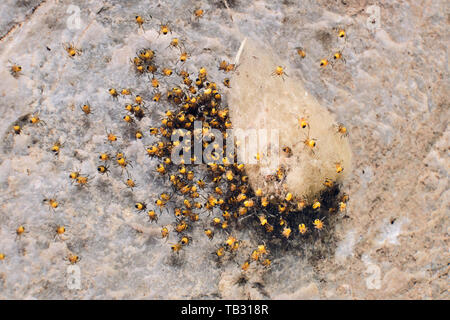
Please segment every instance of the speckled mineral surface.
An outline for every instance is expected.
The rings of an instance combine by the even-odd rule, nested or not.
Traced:
[[[0,2],[0,134],[0,251],[4,256],[0,263],[0,299],[102,299],[115,298],[156,299],[160,298],[367,299],[448,299],[449,163],[449,146],[448,1],[267,1],[228,0],[229,11],[221,0],[184,1],[8,0]],[[133,203],[141,198],[148,202],[165,189],[154,173],[154,163],[144,152],[148,136],[143,141],[131,139],[127,124],[122,121],[124,100],[114,101],[107,92],[109,88],[129,88],[151,101],[152,91],[147,77],[137,77],[130,61],[139,48],[152,47],[162,65],[175,67],[178,52],[169,46],[171,37],[179,37],[191,54],[187,65],[193,73],[203,66],[219,84],[225,76],[217,68],[221,60],[233,61],[243,35],[271,48],[289,64],[288,75],[303,80],[306,90],[331,112],[336,120],[347,125],[354,169],[342,188],[351,196],[345,214],[323,238],[315,243],[305,242],[302,248],[272,252],[272,267],[250,270],[245,281],[241,281],[241,268],[235,261],[217,262],[211,258],[221,239],[208,240],[200,226],[192,231],[193,244],[174,257],[168,246],[174,239],[160,240],[160,227],[173,221],[168,214],[162,214],[157,224],[136,213]],[[118,146],[134,164],[129,170],[139,187],[130,192],[124,186],[120,168],[112,167],[109,176],[97,174],[99,153],[113,148],[105,141],[106,131],[118,134]],[[93,178],[85,189],[70,184],[69,173],[75,169]],[[162,117],[155,105],[140,125],[146,131]],[[235,235],[244,242],[254,245],[259,243],[252,230],[244,229]],[[62,45],[70,43],[82,51],[70,58]],[[94,113],[87,118],[78,107],[88,101]],[[159,25],[168,22],[173,33],[158,35]],[[10,67],[14,62],[23,68],[17,77],[11,76]],[[63,224],[67,230],[62,239],[55,235],[55,227]],[[59,199],[59,207],[53,210],[42,199]],[[80,255],[80,261],[71,266],[67,259],[68,254]],[[37,115],[43,122],[37,125],[28,123],[29,115]],[[62,145],[58,156],[49,148],[58,140]],[[192,13],[197,7],[205,10],[204,16],[196,19]],[[346,31],[346,40],[342,42],[337,35],[340,28]],[[14,134],[13,124],[22,124],[22,134]],[[145,18],[141,29],[135,21],[136,14]],[[26,231],[18,237],[15,231],[22,224]],[[302,47],[307,56],[299,56],[296,47]],[[321,59],[329,59],[327,67],[320,67]],[[342,59],[333,59],[336,52],[342,52]]]

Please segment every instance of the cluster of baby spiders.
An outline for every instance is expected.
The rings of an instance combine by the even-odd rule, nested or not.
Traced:
[[[169,245],[173,253],[178,253],[193,242],[190,231],[195,223],[203,222],[204,236],[211,240],[218,234],[226,238],[213,254],[219,259],[229,256],[234,257],[243,244],[233,234],[234,229],[250,220],[267,235],[267,239],[280,238],[287,241],[296,235],[302,237],[319,233],[325,228],[325,212],[346,211],[348,197],[345,193],[335,204],[336,187],[330,179],[325,180],[326,191],[309,205],[307,199],[296,199],[290,192],[282,199],[278,199],[250,186],[244,165],[237,163],[236,157],[228,158],[226,146],[212,153],[206,164],[199,169],[194,163],[198,160],[193,156],[187,161],[175,164],[171,157],[173,149],[180,144],[170,138],[179,131],[194,137],[207,137],[213,129],[220,130],[223,139],[227,138],[226,130],[232,128],[228,107],[224,105],[220,85],[210,79],[207,69],[202,66],[194,76],[185,70],[177,70],[167,67],[159,68],[156,58],[156,49],[142,48],[136,52],[136,56],[131,59],[131,64],[137,75],[150,74],[149,83],[153,90],[151,101],[145,101],[147,97],[135,94],[131,88],[111,88],[107,90],[113,100],[126,99],[122,121],[133,130],[135,139],[141,140],[146,134],[155,141],[145,148],[146,155],[158,161],[153,173],[162,178],[169,186],[168,190],[160,194],[151,207],[146,201],[134,202],[134,210],[147,216],[150,223],[157,223],[160,215],[167,212],[173,216],[173,224],[161,226],[161,239],[167,239],[175,232],[176,242]],[[120,150],[114,154],[106,150],[98,155],[99,163],[97,169],[98,175],[108,175],[112,163],[128,174],[123,184],[132,191],[139,187],[127,171],[132,162]],[[241,266],[242,271],[247,271],[252,263],[258,263],[265,267],[271,267],[270,251],[265,243],[257,246]],[[166,109],[160,123],[147,129],[138,128],[141,120],[148,115],[151,102],[160,109]],[[69,173],[69,181],[81,188],[87,187],[92,178],[76,170]],[[189,56],[184,49],[179,38],[172,38],[166,48],[180,49],[179,62],[186,63]],[[218,68],[225,73],[236,71],[236,65],[221,61]],[[80,106],[81,112],[88,117],[93,116],[95,109],[87,102]],[[61,204],[55,197],[43,199],[51,210],[57,210]],[[74,58],[83,52],[69,44],[64,47],[70,58]],[[271,178],[281,183],[285,178],[285,168],[279,167]],[[106,132],[105,142],[114,145],[120,137],[112,132]],[[172,32],[170,24],[160,24],[159,35],[165,36]],[[308,149],[314,152],[317,142],[308,136],[303,142]],[[55,235],[62,240],[66,231],[66,226],[58,225],[55,229]],[[277,66],[272,75],[281,77],[288,76],[283,66]],[[36,113],[28,118],[32,125],[45,124]],[[202,151],[215,146],[214,138],[208,141],[202,140]],[[163,79],[168,77],[179,78],[177,85],[169,87]],[[141,29],[149,18],[136,15],[135,21]],[[63,145],[58,141],[49,149],[58,156]],[[72,264],[79,262],[81,257],[70,253],[66,259]],[[303,129],[309,129],[308,118],[300,117],[299,126]],[[18,77],[22,68],[14,64],[11,68],[11,74]],[[25,226],[20,225],[15,232],[19,238],[27,232]],[[347,135],[347,130],[342,124],[336,128],[338,134]],[[204,10],[198,9],[193,13],[197,20],[204,16]],[[13,134],[21,134],[23,128],[18,124],[13,126]],[[303,59],[306,55],[304,48],[295,48]],[[340,162],[336,162],[336,173],[344,171]],[[334,54],[334,60],[343,59],[341,51]],[[288,154],[293,153],[289,146],[284,146],[282,151]],[[225,78],[222,84],[230,88],[230,78]],[[346,38],[345,31],[339,30],[338,38]],[[203,124],[199,131],[194,125],[197,120]],[[327,66],[328,60],[324,59],[322,66]],[[5,259],[5,255],[0,253],[0,260]]]

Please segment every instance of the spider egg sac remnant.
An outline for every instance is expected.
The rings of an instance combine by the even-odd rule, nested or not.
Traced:
[[[306,199],[308,204],[327,187],[322,183],[327,179],[339,185],[351,171],[351,150],[348,137],[336,131],[337,123],[331,113],[306,91],[301,80],[294,78],[287,65],[282,61],[268,48],[262,48],[258,43],[245,39],[236,58],[238,67],[231,80],[232,85],[228,95],[233,132],[236,140],[241,142],[241,146],[237,149],[238,155],[244,163],[253,190],[262,189],[262,194],[274,196],[282,200],[289,191],[295,199]],[[272,74],[278,65],[286,65],[288,76],[283,78]],[[284,171],[284,175],[281,179],[276,175],[277,171]],[[244,154],[240,150],[242,144],[246,144]],[[343,170],[336,170],[336,163],[339,163]],[[252,130],[256,135],[256,139],[251,139]],[[280,150],[289,150],[289,154]]]

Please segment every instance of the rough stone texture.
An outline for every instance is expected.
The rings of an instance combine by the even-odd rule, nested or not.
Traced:
[[[373,1],[229,1],[237,31],[221,1],[136,1],[76,1],[81,10],[82,29],[69,28],[67,10],[72,1],[5,1],[1,3],[0,30],[3,38],[0,43],[0,101],[2,141],[0,159],[0,251],[7,255],[0,263],[0,298],[147,298],[249,298],[428,299],[448,299],[449,166],[448,33],[449,10],[447,1],[382,1],[380,27],[373,31],[369,28],[367,8]],[[130,87],[147,99],[151,96],[147,79],[136,77],[128,61],[138,48],[148,45],[158,50],[160,64],[173,66],[176,52],[166,48],[170,38],[157,35],[158,24],[170,22],[174,35],[185,39],[191,53],[190,72],[204,66],[218,83],[225,76],[216,69],[220,59],[233,60],[243,34],[275,49],[282,59],[290,61],[289,75],[303,79],[306,89],[340,121],[349,128],[354,170],[344,186],[350,196],[347,214],[336,226],[333,238],[310,247],[326,246],[325,254],[315,255],[315,250],[274,252],[272,269],[254,271],[245,285],[239,284],[240,267],[234,262],[216,263],[210,256],[221,239],[210,241],[201,236],[201,227],[192,231],[195,243],[174,259],[167,244],[158,238],[159,229],[133,211],[134,199],[151,199],[164,188],[154,178],[152,163],[141,151],[148,141],[126,143],[127,128],[121,121],[124,101],[114,102],[106,91],[111,87]],[[119,170],[113,170],[109,177],[97,177],[87,189],[79,190],[68,182],[67,173],[75,168],[96,177],[97,156],[102,149],[113,150],[104,140],[105,129],[118,132],[120,147],[135,163],[130,172],[141,186],[131,194],[124,189]],[[80,255],[81,291],[66,288],[67,264],[64,258],[70,251]],[[12,124],[23,116],[39,111],[45,125],[38,127],[24,126],[24,135],[10,135]],[[346,62],[320,69],[318,65],[321,58],[331,57],[335,50],[341,50]],[[55,241],[53,230],[55,224],[68,225],[67,241]],[[85,121],[78,107],[89,99],[95,113],[90,121]],[[61,44],[71,42],[84,51],[80,56],[70,59]],[[144,25],[145,35],[134,23],[135,14],[151,14],[154,19]],[[61,207],[54,212],[41,202],[54,194],[62,201]],[[9,74],[8,59],[23,66],[22,75],[16,79]],[[349,36],[344,45],[338,44],[334,27],[343,27]],[[48,149],[58,138],[64,143],[60,156],[56,158]],[[245,230],[236,235],[249,243],[254,241],[252,231]],[[197,22],[192,15],[193,8],[202,7],[207,13]],[[17,240],[14,230],[22,223],[30,231]],[[141,127],[146,128],[160,118],[156,109]],[[306,49],[306,59],[300,59],[294,49],[298,45]],[[171,223],[169,215],[162,215],[158,225]]]

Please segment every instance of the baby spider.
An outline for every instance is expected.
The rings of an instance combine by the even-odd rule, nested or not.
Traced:
[[[80,55],[82,51],[81,50],[76,48],[73,44],[69,43],[65,43],[67,44],[63,44],[63,46],[64,48],[71,58],[75,57],[76,55]]]
[[[341,198],[341,201],[345,203],[347,203],[349,201],[349,197],[348,194],[344,193]]]
[[[269,268],[272,262],[270,259],[267,258],[265,259],[261,262],[264,267]]]
[[[50,206],[48,207],[53,210],[54,210],[59,207],[59,203],[55,198],[51,198],[49,199],[45,198],[44,197],[43,202]]]
[[[307,118],[303,117],[301,117],[298,121],[301,128],[303,129],[308,128],[308,129],[310,128],[309,123]]]
[[[140,104],[133,106],[133,111],[132,111],[137,119],[140,120],[145,116],[144,110],[144,106]],[[140,101],[144,101],[142,99],[142,97]]]
[[[289,227],[285,227],[282,232],[283,238],[284,236],[287,240],[290,236],[292,231]]]
[[[157,91],[156,91],[152,99],[152,101],[157,102],[159,102],[161,98],[161,93]],[[152,131],[151,133],[152,135],[156,135],[158,133],[158,129],[156,128],[152,128],[150,129],[154,129],[152,134]]]
[[[262,255],[264,254],[268,254],[268,251],[266,246],[265,243],[261,245],[258,245],[257,250],[258,254]]]
[[[290,192],[286,194],[285,199],[287,201],[292,201],[294,197],[292,193]]]
[[[229,248],[235,247],[234,246],[235,244],[238,240],[234,237],[230,235],[225,242],[225,243],[228,247]]]
[[[312,138],[310,139],[309,137],[304,140],[303,141],[303,142],[312,152],[314,155],[314,149],[316,146],[316,139],[312,139]]]
[[[151,80],[151,84],[153,88],[157,88],[159,87],[159,83],[158,78],[157,80],[154,76]]]
[[[147,72],[151,72],[149,73],[155,74],[158,68],[157,67],[155,64],[149,64],[147,67]]]
[[[258,261],[260,257],[260,254],[257,250],[253,250],[251,255],[251,259],[254,261]]]
[[[346,41],[346,31],[341,27],[336,27],[333,29],[337,32],[337,36],[342,39],[345,39]]]
[[[117,140],[117,136],[110,132],[107,132],[107,139],[110,143],[118,141]]]
[[[225,70],[225,72],[229,72],[237,70],[237,67],[239,67],[235,64],[228,64]]]
[[[180,233],[188,229],[188,224],[183,220],[179,219],[175,220],[177,221],[174,228],[177,233]]]
[[[168,238],[169,236],[169,231],[167,227],[162,227],[161,232],[162,239],[163,238]]]
[[[214,232],[210,229],[204,229],[204,232],[207,237],[211,240],[214,238]]]
[[[306,228],[305,224],[299,224],[298,229],[301,234],[305,234],[307,231],[307,226]]]
[[[295,48],[297,53],[302,59],[306,57],[306,53],[304,49],[301,47],[297,47]]]
[[[181,52],[182,48],[181,50],[181,44],[179,38],[172,38],[172,39],[168,47],[167,48],[171,47],[174,48],[178,48]]]
[[[108,153],[102,153],[99,155],[99,159],[102,161],[107,161],[111,158],[110,157]]]
[[[228,62],[224,60],[222,60],[219,65],[219,70],[221,70],[225,71],[228,65]]]
[[[151,222],[155,222],[153,221],[157,222],[158,221],[158,217],[155,211],[154,210],[151,210],[149,211],[148,212],[149,221]]]
[[[180,241],[181,244],[184,245],[189,245],[191,243],[192,239],[192,238],[187,236],[183,236]]]
[[[81,108],[80,109],[84,112],[83,113],[86,115],[88,115],[92,113],[92,110],[90,106],[89,102],[86,103],[79,107]]]
[[[135,208],[140,212],[144,211],[147,207],[145,202],[138,202],[136,203],[135,204]]]
[[[15,231],[16,234],[16,238],[18,238],[22,236],[23,234],[27,232],[24,226],[22,225],[20,225]]]
[[[56,226],[55,231],[55,240],[57,237],[61,240],[66,240],[63,237],[64,233],[66,232],[66,228],[63,226]]]
[[[141,59],[139,54],[138,54],[139,56],[137,56],[132,59],[130,59],[130,61],[135,67],[142,66],[144,62],[143,59]],[[130,93],[132,92],[127,89],[124,89],[121,91],[126,90],[125,93],[125,94],[123,92],[121,93],[125,95],[132,94]]]
[[[337,52],[333,55],[333,58],[335,62],[339,60],[342,60],[345,64],[346,62],[346,61],[342,54],[343,53],[339,51]]]
[[[284,68],[281,66],[277,66],[275,70],[272,74],[273,75],[280,76],[284,81],[284,75],[287,76],[288,76],[285,72]]]
[[[156,171],[162,175],[165,175],[163,174],[167,173],[167,171],[163,164],[159,164],[156,169]]]
[[[199,19],[203,17],[204,13],[204,10],[202,9],[198,9],[194,11],[194,15],[196,20],[199,21]]]
[[[137,15],[139,16],[135,16],[135,20],[139,27],[143,29],[144,20],[141,16]]]
[[[286,155],[287,157],[291,157],[293,153],[292,154],[292,149],[290,147],[286,146],[282,148],[282,150]]]
[[[201,67],[199,70],[198,76],[199,80],[203,81],[206,80],[207,75],[207,71],[205,67]]]
[[[337,131],[341,136],[346,137],[348,136],[348,131],[346,127],[342,124],[341,123],[337,125]]]
[[[147,21],[145,20],[152,19],[152,16],[148,14],[148,16],[144,16],[146,17],[139,15],[135,16],[135,21],[138,25],[140,29],[141,27],[143,31],[145,31],[143,27],[143,24]]]
[[[267,197],[262,197],[261,200],[261,206],[266,207],[269,205],[269,202]]]
[[[336,173],[342,173],[340,172],[344,171],[344,167],[343,169],[342,164],[341,162],[335,162]]]
[[[39,117],[39,112],[38,114],[32,115],[31,115],[29,119],[29,123],[35,125],[40,125],[45,124],[45,121],[41,120]]]
[[[180,56],[179,61],[183,63],[187,61],[185,60],[187,60],[189,56],[187,52],[182,52]]]
[[[22,67],[21,66],[16,64],[17,63],[11,63],[10,61],[11,65],[9,67],[11,75],[16,78],[18,78],[20,76],[22,69]]]
[[[118,99],[116,98],[120,95],[119,94],[115,88],[111,88],[108,90],[109,94],[114,98],[112,99]]]
[[[135,138],[139,140],[143,138],[143,133],[139,130],[138,129],[135,133]]]
[[[261,226],[265,226],[268,222],[266,217],[265,215],[261,215],[258,217],[259,221],[259,222]]]
[[[267,223],[265,225],[266,232],[270,233],[273,232],[274,228],[271,224]]]
[[[313,205],[312,203],[312,207],[315,211],[316,210],[320,209],[321,205],[321,204],[318,200],[314,200]]]
[[[346,211],[347,205],[345,202],[339,202],[339,208],[340,212],[342,212]]]
[[[69,173],[69,177],[71,180],[72,185],[74,182],[75,184],[76,179],[80,176],[80,172],[78,171],[73,171]]]
[[[313,223],[315,228],[318,230],[322,230],[324,225],[322,220],[318,219],[315,219]]]
[[[81,259],[78,255],[69,254],[67,257],[67,259],[70,264],[74,264],[78,263]]]
[[[161,32],[163,35],[167,35],[170,31],[171,34],[172,32],[170,28],[168,23],[164,24],[160,24],[159,36],[160,34],[161,36]]]
[[[124,95],[130,95],[132,94],[131,89],[130,89],[125,88],[121,90],[121,94]]]
[[[166,76],[171,76],[173,72],[172,69],[168,68],[163,68],[162,70],[162,74]]]
[[[15,124],[14,126],[13,124],[12,130],[13,128],[13,133],[18,135],[22,133],[22,129],[20,125],[19,124]]]
[[[125,110],[131,113],[133,113],[133,106],[132,104],[128,104],[125,106]]]
[[[213,253],[218,257],[216,258],[220,258],[224,256],[225,254],[225,247],[220,247]]]
[[[62,144],[58,141],[54,143],[50,149],[56,156],[58,156],[61,148],[62,146]]]
[[[323,68],[327,66],[328,64],[328,60],[326,59],[322,59],[320,62],[320,67],[324,67]]]
[[[133,119],[130,115],[126,115],[123,117],[123,121],[124,121],[129,124],[131,124],[135,121]]]
[[[139,50],[137,54],[138,54],[139,58],[147,62],[148,62],[154,58],[155,54],[156,53],[152,50],[148,48],[144,48],[144,49]]]
[[[122,174],[124,169],[125,169],[128,175],[127,167],[128,165],[132,167],[132,166],[129,160],[125,160],[127,159],[122,155],[118,157],[117,158],[116,160],[117,164],[122,168]]]
[[[132,190],[133,190],[133,188],[137,187],[137,184],[130,178],[128,178],[124,183],[126,186]]]
[[[171,249],[173,253],[177,253],[177,255],[182,248],[182,244],[180,243],[176,243],[178,244],[171,245]]]
[[[324,185],[329,188],[332,188],[334,184],[333,180],[332,180],[328,178],[326,178],[323,184]]]
[[[78,176],[75,180],[75,181],[78,185],[78,186],[82,187],[87,185],[89,181],[89,177],[87,176]]]
[[[144,65],[135,65],[135,69],[137,74],[144,74],[146,70],[145,69]]]
[[[165,207],[166,203],[167,202],[161,199],[157,199],[156,201],[155,199],[155,203],[160,209],[161,207],[161,209]]]
[[[97,171],[101,174],[107,174],[108,176],[109,168],[107,166],[101,165],[99,167],[98,165]]]

